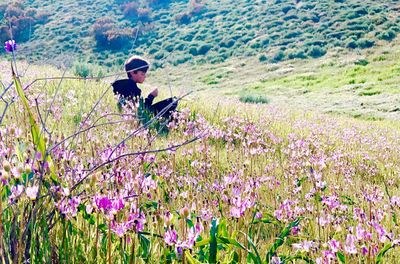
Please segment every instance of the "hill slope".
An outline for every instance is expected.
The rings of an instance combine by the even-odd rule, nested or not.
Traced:
[[[141,1],[107,1],[103,0],[67,1],[32,0],[0,6],[0,17],[5,21],[7,17],[13,22],[15,31],[24,30],[25,34],[15,34],[27,42],[22,47],[22,53],[36,61],[48,60],[58,63],[62,61],[68,64],[75,60],[82,60],[107,65],[119,64],[131,53],[145,54],[156,61],[156,66],[166,62],[178,64],[188,61],[207,61],[213,63],[225,61],[228,57],[247,56],[258,56],[261,61],[276,62],[287,59],[323,56],[331,47],[343,47],[351,49],[366,48],[394,39],[400,29],[399,6],[398,1],[320,0],[276,0],[272,1],[260,0],[255,1],[235,0],[202,1],[197,0],[185,1]],[[0,34],[1,42],[7,38],[6,25],[2,25],[3,34]],[[18,29],[21,20],[28,24]],[[22,20],[30,15],[32,19],[28,21]]]

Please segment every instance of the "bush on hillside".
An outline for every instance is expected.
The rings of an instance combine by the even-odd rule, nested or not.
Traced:
[[[284,52],[280,50],[281,51],[279,51],[273,55],[271,61],[272,63],[276,63],[282,61],[285,57],[285,56]]]
[[[11,37],[10,32],[12,32],[12,37],[19,42],[28,40],[33,32],[36,24],[43,23],[47,22],[48,14],[44,12],[37,13],[35,9],[31,8],[27,8],[21,1],[16,1],[9,4],[0,4],[0,21],[5,20],[4,24],[0,26],[0,35],[1,41],[5,41]],[[8,27],[11,26],[11,28]]]
[[[92,30],[95,39],[98,46],[104,48],[119,49],[129,43],[133,39],[136,34],[137,29],[129,28],[124,28],[122,29],[115,27],[115,21],[111,18],[106,17],[97,19],[92,28]]]
[[[260,62],[264,62],[268,60],[268,58],[265,54],[261,54],[263,55],[260,55],[258,59],[259,59]]]
[[[76,61],[73,65],[74,75],[83,78],[100,78],[104,77],[104,73],[101,67],[94,65],[90,63],[80,62],[82,61]]]
[[[313,58],[318,58],[324,56],[326,54],[327,50],[319,46],[312,46],[314,47],[310,47],[307,52],[307,55]]]
[[[205,12],[206,11],[206,7],[204,2],[202,1],[204,0],[189,0],[189,14],[193,15],[192,16],[201,14]]]
[[[348,39],[346,42],[345,47],[346,45],[346,48],[354,49],[357,48],[357,42],[353,39]]]
[[[150,22],[151,20],[152,13],[152,9],[150,8],[138,8],[137,11],[137,15],[139,20],[144,23],[146,22]]]
[[[268,98],[262,95],[257,95],[247,94],[249,95],[244,95],[240,96],[239,101],[245,103],[262,104],[267,104],[271,101]]]
[[[357,46],[362,49],[370,48],[374,46],[375,45],[375,41],[368,39],[361,39],[357,41]]]
[[[369,64],[368,60],[364,59],[360,59],[356,61],[355,60],[355,65],[365,66]]]
[[[128,2],[130,3],[126,3],[122,6],[123,8],[123,13],[126,18],[130,19],[137,18],[138,14],[138,12],[139,4],[136,2]]]
[[[304,51],[302,50],[296,50],[289,52],[287,55],[288,59],[304,59],[308,57]]]
[[[112,18],[108,17],[103,17],[105,18],[100,18],[96,20],[92,27],[93,34],[98,46],[107,46],[107,32],[111,30],[114,26],[115,22]]]
[[[110,30],[106,32],[107,38],[107,45],[112,49],[119,49],[124,46],[128,44],[135,34],[136,29],[130,28],[126,28],[122,29]]]
[[[191,19],[191,18],[190,14],[186,12],[184,12],[177,14],[175,17],[175,21],[180,24],[186,24],[190,23]]]
[[[379,33],[378,32],[377,37],[382,40],[391,41],[396,37],[396,33],[392,30],[387,30],[389,31]]]

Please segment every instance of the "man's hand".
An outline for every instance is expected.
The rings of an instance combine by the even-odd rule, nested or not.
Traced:
[[[157,97],[158,95],[158,89],[157,88],[155,89],[150,93],[153,97]]]

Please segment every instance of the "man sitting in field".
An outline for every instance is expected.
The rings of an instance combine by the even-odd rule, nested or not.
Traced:
[[[136,84],[145,82],[146,74],[150,66],[148,62],[142,58],[137,56],[133,56],[127,60],[125,64],[125,70],[129,78],[127,79],[118,80],[112,84],[114,94],[119,95],[119,105],[122,106],[129,102],[136,106],[141,98],[141,91]],[[154,104],[153,103],[154,98],[158,96],[158,90],[157,88],[152,91],[144,101],[144,108],[151,113],[155,115],[162,111],[165,111],[161,116],[168,119],[170,118],[171,114],[175,110],[177,106],[177,102],[174,102],[173,98],[169,98]]]

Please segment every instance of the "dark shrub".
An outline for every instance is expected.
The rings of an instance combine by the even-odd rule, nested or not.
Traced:
[[[375,41],[367,39],[361,39],[357,41],[357,46],[362,49],[370,48],[374,46],[375,42]]]
[[[278,52],[274,54],[271,60],[271,62],[276,63],[282,61],[285,57],[285,55],[283,51],[278,51]]]
[[[205,55],[212,47],[212,45],[208,44],[204,44],[202,45],[198,48],[197,53],[199,55]]]
[[[132,19],[137,18],[138,14],[139,4],[136,2],[130,2],[123,5],[123,12],[124,16],[130,19]]]
[[[323,48],[318,46],[312,46],[314,47],[310,47],[307,53],[308,56],[315,58],[321,57],[325,55],[326,53],[326,49]]]
[[[107,44],[107,34],[106,32],[111,30],[116,22],[114,20],[108,17],[103,17],[105,18],[100,18],[96,20],[92,27],[93,34],[98,46],[106,46]]]
[[[190,47],[189,49],[189,53],[194,56],[195,56],[199,53],[197,53],[197,48],[195,47]]]
[[[356,61],[355,64],[358,65],[365,66],[369,64],[368,60],[364,59],[360,59]]]
[[[175,16],[175,21],[180,24],[186,24],[190,23],[191,19],[190,13],[189,15],[187,12],[182,12]]]
[[[346,47],[352,49],[358,48],[357,47],[357,42],[353,39],[349,39],[346,43]]]
[[[267,56],[265,54],[261,54],[263,55],[260,55],[258,59],[259,59],[260,62],[264,62],[268,60]]]
[[[286,14],[291,10],[296,8],[295,7],[291,5],[290,6],[286,6],[282,7],[282,11],[285,15]]]
[[[287,59],[303,59],[307,58],[307,56],[305,52],[301,50],[299,51],[293,51],[289,53],[288,53],[287,57],[289,58]]]
[[[380,39],[388,41],[392,41],[396,36],[396,33],[394,31],[390,30],[387,30],[389,31],[379,33],[379,34],[376,36]]]
[[[137,11],[137,15],[139,20],[143,22],[147,22],[151,21],[152,9],[148,8],[138,8]]]
[[[35,15],[36,24],[37,23],[44,24],[48,21],[50,14],[49,12],[43,11],[38,11]]]
[[[229,48],[233,46],[235,43],[236,42],[232,39],[225,39],[227,40],[223,40],[220,44],[221,47]]]
[[[241,97],[240,95],[239,101],[243,102],[244,103],[264,104],[267,104],[271,101],[266,97],[261,95],[242,95]]]
[[[110,30],[106,32],[107,38],[107,43],[110,49],[119,49],[125,46],[129,43],[132,38],[134,34],[135,29],[129,28],[124,28],[126,29]]]

